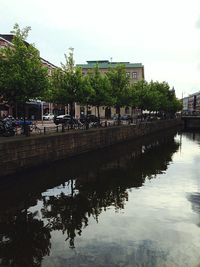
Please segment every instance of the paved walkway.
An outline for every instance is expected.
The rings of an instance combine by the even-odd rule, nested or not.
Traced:
[[[56,127],[56,126],[53,121],[38,121],[37,120],[36,125],[37,128],[32,130],[31,135],[41,134],[44,133],[44,128],[47,127]],[[16,128],[18,129],[15,131],[17,131],[15,136],[7,137],[0,136],[0,143],[3,143],[15,140],[18,140],[27,139],[27,136],[26,136],[22,134],[21,135],[21,130],[20,128]]]
[[[62,132],[62,126],[60,123],[57,127],[53,121],[36,121],[34,122],[33,123],[31,133],[30,132],[31,136],[43,135],[46,133],[47,135],[52,133],[61,132]],[[11,137],[4,137],[0,136],[0,143],[11,142],[9,141],[17,140],[21,140],[29,138],[30,137],[24,136],[26,135],[21,134],[21,129],[20,127],[16,129],[16,135]],[[113,125],[114,120],[107,120],[107,125],[109,126]],[[121,123],[123,124],[126,123],[122,121]],[[104,122],[103,120],[102,122]]]

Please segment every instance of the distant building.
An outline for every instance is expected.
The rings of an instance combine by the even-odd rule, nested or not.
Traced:
[[[200,91],[197,92],[192,94],[187,97],[184,97],[182,100],[183,108],[183,112],[186,113],[191,114],[196,112],[200,112]]]
[[[87,61],[87,64],[77,64],[77,66],[82,68],[82,70],[83,74],[87,74],[88,70],[92,69],[98,64],[99,69],[102,73],[106,73],[107,72],[109,68],[114,68],[119,65],[124,65],[126,70],[126,74],[130,79],[130,83],[133,83],[144,79],[144,66],[140,63],[121,62],[111,62],[108,60],[95,60],[93,61]]]
[[[98,64],[98,65],[100,72],[105,73],[110,69],[108,68],[114,68],[119,65],[124,65],[126,70],[126,74],[128,78],[129,76],[130,82],[131,84],[139,81],[144,79],[144,66],[140,63],[120,62],[114,62],[107,60],[94,60],[92,61],[87,61],[87,64],[77,64],[77,66],[82,68],[82,72],[84,76],[85,75]],[[117,110],[113,107],[109,107],[101,106],[100,109],[100,117],[105,118],[110,118],[114,115],[118,113],[131,115],[133,110],[129,107],[120,108],[120,110]],[[76,113],[82,112],[85,113],[85,107],[77,105],[76,109]],[[89,113],[97,115],[97,112],[95,107],[89,106]]]
[[[188,97],[184,97],[182,100],[183,107],[183,111],[187,111],[188,109]]]

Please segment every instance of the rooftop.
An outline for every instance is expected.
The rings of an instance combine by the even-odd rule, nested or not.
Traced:
[[[106,69],[110,67],[116,67],[118,65],[123,65],[127,68],[139,68],[143,67],[142,63],[138,63],[122,62],[111,62],[108,60],[94,60],[90,61],[87,61],[87,64],[77,64],[78,67],[85,68],[91,68],[95,67],[96,64],[97,66],[97,63],[100,69],[104,69],[104,68]]]
[[[12,45],[12,43],[14,36],[13,34],[0,34],[0,39],[2,39],[6,41],[10,44]],[[48,61],[41,57],[40,58],[42,63],[47,65],[53,68],[57,68],[58,67]],[[28,42],[24,41],[25,45],[28,47],[30,44]]]
[[[10,43],[12,43],[14,36],[13,34],[0,34],[0,37],[9,42]],[[31,45],[27,42],[25,40],[24,42],[26,45],[27,46]]]

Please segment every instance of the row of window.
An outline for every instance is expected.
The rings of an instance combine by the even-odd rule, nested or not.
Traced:
[[[137,72],[132,72],[132,79],[137,79]],[[130,78],[131,77],[131,73],[130,72],[126,72],[126,76]]]
[[[138,77],[137,72],[132,72],[132,76],[131,78],[131,73],[130,72],[126,72],[126,76],[133,79],[137,79]],[[86,75],[88,73],[86,72],[82,72],[83,75]]]

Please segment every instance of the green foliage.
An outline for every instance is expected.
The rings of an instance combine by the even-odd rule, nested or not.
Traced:
[[[177,99],[173,90],[170,90],[168,83],[164,82],[159,83],[161,82],[156,81],[156,82],[152,81],[149,83],[145,81],[138,81],[138,82],[134,84],[131,86],[131,90],[132,106],[140,108],[141,110],[145,110],[164,113],[167,114],[173,114],[179,110],[180,110],[182,106],[181,105],[179,100]]]
[[[124,65],[119,65],[114,68],[110,68],[107,73],[106,73],[111,86],[111,95],[114,106],[119,107],[127,106],[129,103],[130,98],[129,83],[129,79],[126,75],[126,70]]]
[[[90,100],[90,104],[97,107],[98,115],[99,118],[99,107],[104,105],[108,106],[112,104],[112,99],[111,95],[110,84],[107,76],[103,74],[99,71],[99,68],[97,64],[94,69],[88,73],[89,84],[93,90],[93,92],[92,96]]]
[[[133,107],[136,107],[141,109],[142,110],[146,109],[149,105],[148,90],[148,83],[146,81],[142,80],[132,85],[131,86],[131,99],[132,97],[131,103]]]
[[[95,95],[95,92],[91,85],[90,80],[90,79],[89,75],[85,75],[83,78],[82,91],[81,89],[80,99],[80,103],[87,106],[93,103],[93,99]]]
[[[55,102],[63,104],[69,104],[70,106],[70,114],[73,115],[73,103],[76,102],[80,102],[80,100],[82,100],[83,93],[82,92],[84,82],[81,69],[76,67],[75,67],[74,63],[73,54],[73,49],[70,49],[69,55],[65,55],[66,64],[61,64],[61,68],[56,69],[53,73],[51,81],[52,88],[51,93],[52,91],[52,98],[53,102]]]
[[[14,35],[13,42],[13,46],[10,46],[0,49],[0,95],[3,96],[3,100],[11,104],[18,103],[24,103],[30,99],[42,97],[44,92],[48,86],[48,81],[47,68],[43,67],[40,59],[38,50],[32,45],[30,45],[24,40],[27,38],[30,27],[27,27],[21,31],[18,24],[16,24],[12,32]]]

